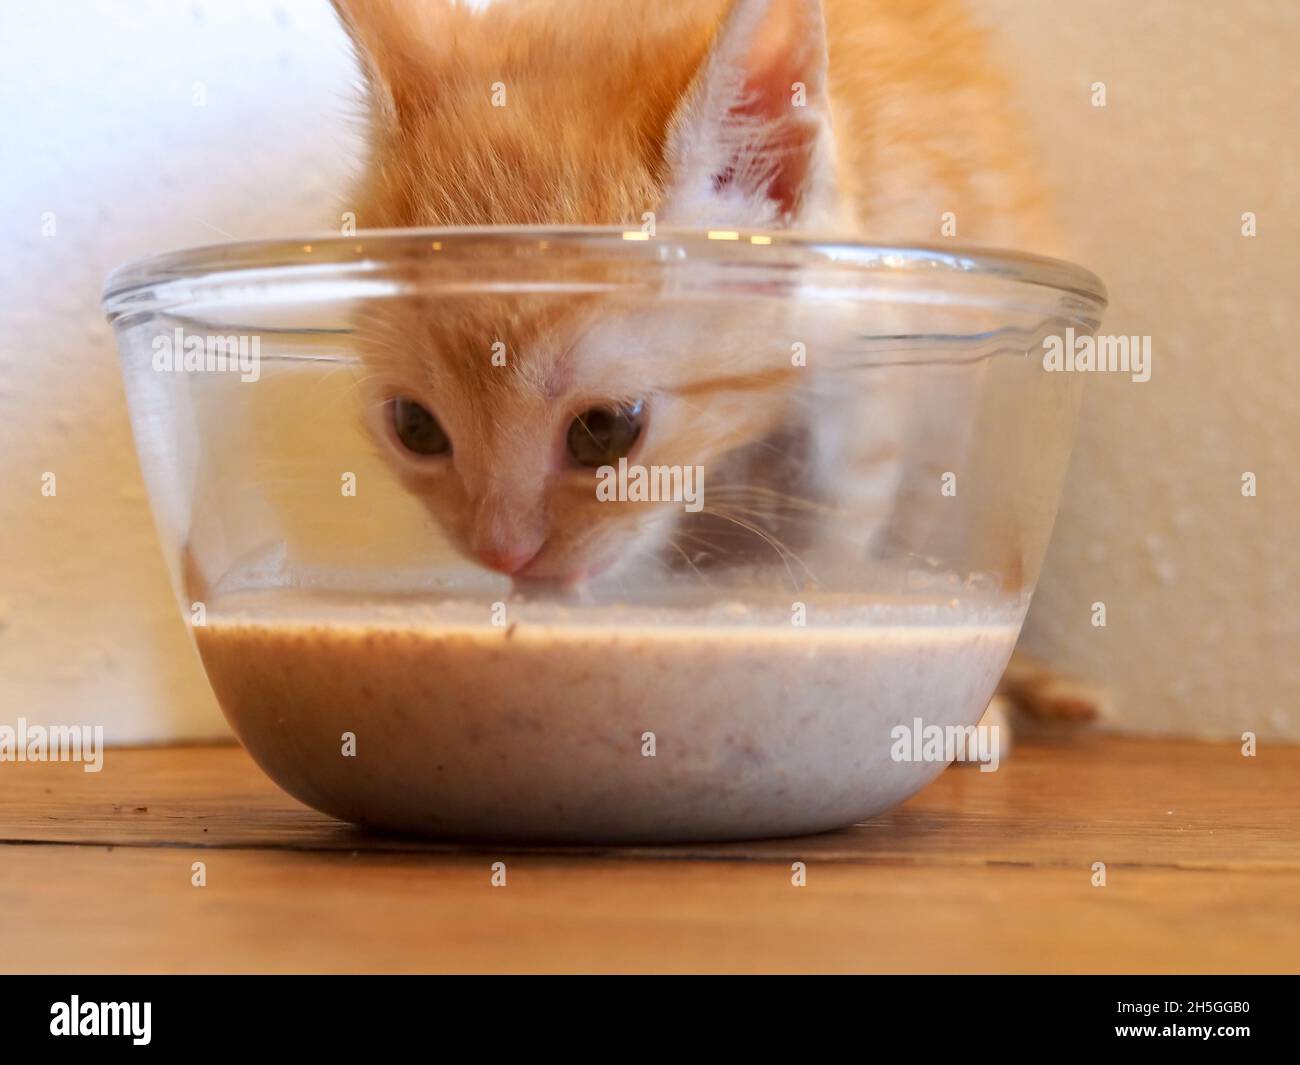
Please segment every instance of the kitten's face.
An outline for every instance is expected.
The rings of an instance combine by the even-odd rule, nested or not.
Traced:
[[[604,574],[669,543],[685,503],[613,501],[597,497],[598,468],[625,458],[631,466],[702,466],[706,480],[728,453],[780,427],[789,368],[788,349],[756,327],[762,313],[735,322],[736,312],[705,306],[656,309],[598,298],[541,299],[523,296],[511,300],[458,297],[454,305],[407,298],[370,313],[357,326],[365,363],[363,380],[368,426],[379,447],[408,490],[422,500],[458,550],[492,569],[520,578],[573,583]],[[718,336],[749,343],[718,348]]]
[[[825,84],[825,45],[819,0],[746,0],[632,5],[501,3],[481,14],[438,0],[335,0],[363,60],[371,90],[371,160],[353,207],[363,227],[511,224],[619,224],[639,228],[647,211],[665,224],[771,228],[822,220],[833,197]],[[704,466],[780,427],[790,349],[765,350],[772,326],[753,311],[649,310],[610,299],[520,297],[393,301],[368,313],[355,329],[366,366],[368,425],[398,474],[467,555],[515,576],[576,582],[664,544],[682,505],[600,502],[593,465]],[[789,92],[802,85],[797,108]]]

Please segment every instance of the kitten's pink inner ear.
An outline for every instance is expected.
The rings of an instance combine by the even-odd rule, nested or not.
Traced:
[[[718,34],[711,53],[670,129],[667,156],[672,174],[666,198],[669,214],[695,214],[710,192],[718,199],[765,203],[772,218],[721,218],[717,221],[788,223],[797,217],[810,186],[820,140],[826,135],[826,38],[820,0],[737,0]]]

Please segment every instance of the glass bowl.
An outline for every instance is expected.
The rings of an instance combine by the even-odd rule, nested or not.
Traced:
[[[934,778],[981,717],[1013,648],[1043,559],[1067,463],[1081,380],[1044,362],[1046,345],[1095,333],[1106,298],[1094,275],[1059,261],[951,247],[886,247],[761,232],[479,228],[386,232],[209,247],[127,264],[108,279],[103,303],[117,336],[135,439],[172,581],[217,698],[241,742],[275,782],[319,811],[378,830],[442,837],[535,841],[680,841],[803,834],[850,824],[893,806]]]

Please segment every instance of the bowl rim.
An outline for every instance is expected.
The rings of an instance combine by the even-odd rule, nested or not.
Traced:
[[[130,260],[113,270],[104,282],[101,299],[110,320],[129,308],[139,312],[138,298],[145,290],[218,274],[222,283],[239,284],[239,275],[283,271],[288,277],[303,267],[378,268],[401,253],[406,262],[418,251],[449,252],[494,241],[515,251],[530,244],[542,253],[552,245],[600,247],[622,259],[667,263],[670,250],[698,261],[745,261],[758,265],[795,254],[817,265],[890,273],[938,272],[990,277],[1010,282],[1040,286],[1095,302],[1101,310],[1108,304],[1106,286],[1094,272],[1071,262],[1019,251],[954,244],[869,242],[810,232],[662,226],[650,230],[619,226],[504,225],[356,230],[355,234],[319,233],[297,237],[222,242],[179,249]]]

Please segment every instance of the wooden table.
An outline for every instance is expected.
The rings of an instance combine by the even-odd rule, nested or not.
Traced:
[[[99,775],[74,764],[2,764],[0,772],[0,970],[21,972],[100,971],[956,971],[961,972],[1300,971],[1300,748],[1262,745],[1254,758],[1232,745],[1088,738],[1018,747],[995,774],[952,768],[919,796],[886,816],[841,832],[799,839],[701,846],[567,849],[467,848],[367,836],[304,807],[277,790],[236,746],[109,750]],[[505,862],[506,886],[492,887],[492,863]],[[806,863],[806,887],[791,884],[795,861]],[[205,863],[206,887],[193,886],[194,862]],[[1105,886],[1094,886],[1094,863],[1105,863]]]

